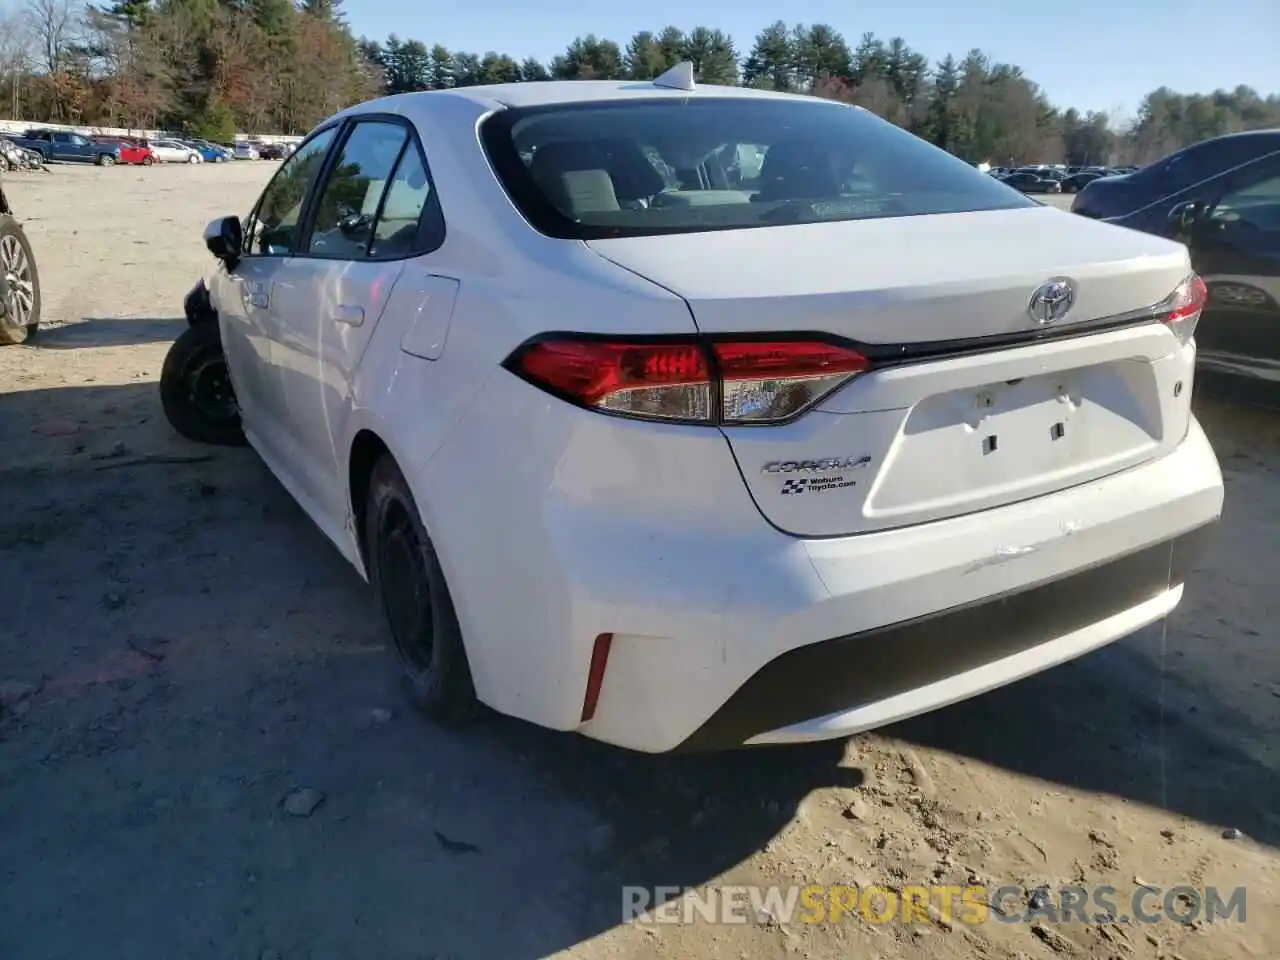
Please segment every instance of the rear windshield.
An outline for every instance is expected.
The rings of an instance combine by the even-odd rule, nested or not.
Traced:
[[[602,102],[504,110],[487,118],[480,133],[496,174],[517,207],[536,229],[551,236],[582,239],[739,229],[786,224],[967,212],[1038,206],[1035,202],[957,158],[865,111],[827,101],[698,98]]]

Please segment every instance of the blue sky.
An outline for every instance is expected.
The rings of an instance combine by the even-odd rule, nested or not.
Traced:
[[[408,0],[346,0],[343,9],[355,33],[381,39],[389,33],[477,53],[493,51],[548,60],[576,36],[593,32],[624,44],[636,30],[703,25],[727,31],[744,55],[760,29],[781,16],[789,23],[827,23],[842,31],[852,44],[866,30],[885,38],[898,35],[932,60],[979,46],[999,60],[1020,64],[1057,105],[1133,114],[1143,94],[1163,84],[1183,92],[1199,92],[1246,83],[1265,93],[1280,92],[1280,0],[1231,0],[1218,4],[1188,0],[1091,0],[1039,3],[1021,0],[819,0],[776,5],[759,0],[650,0],[630,3],[511,0],[440,0],[421,4]]]

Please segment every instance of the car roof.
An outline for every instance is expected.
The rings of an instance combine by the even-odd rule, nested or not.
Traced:
[[[639,100],[670,99],[674,101],[723,98],[817,102],[813,97],[740,87],[700,85],[691,90],[660,86],[650,81],[576,80],[558,80],[480,85],[397,94],[361,103],[348,108],[331,117],[331,121],[352,115],[381,112],[404,113],[431,112],[448,104],[470,103],[479,112],[514,108]]]

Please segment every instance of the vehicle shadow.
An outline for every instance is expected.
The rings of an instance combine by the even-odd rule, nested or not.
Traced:
[[[359,956],[545,957],[604,933],[623,921],[623,887],[699,887],[743,865],[798,821],[814,792],[856,787],[870,776],[839,743],[699,756],[644,756],[495,717],[456,733],[427,724],[401,706],[367,588],[249,451],[186,445],[164,424],[154,383],[0,394],[0,464],[11,441],[27,451],[21,466],[0,470],[0,567],[25,571],[21,590],[9,594],[0,646],[0,812],[23,829],[0,832],[0,954],[18,956],[181,956],[189,960],[278,954],[338,960]],[[1240,830],[1268,844],[1279,840],[1264,805],[1280,793],[1276,772],[1246,750],[1200,729],[1198,716],[1230,717],[1213,680],[1185,668],[1160,699],[1145,637],[995,694],[894,728],[886,733],[1069,786],[1109,793]],[[71,436],[30,437],[31,413],[51,404],[73,413],[80,432],[121,436],[128,455],[97,460]],[[1228,513],[1229,536],[1266,536],[1253,514]],[[294,816],[287,799],[296,787],[319,790],[323,802]]]
[[[126,346],[174,340],[187,326],[184,318],[120,317],[86,317],[79,321],[41,328],[36,338],[31,341],[31,346],[42,349],[78,349],[92,347]]]

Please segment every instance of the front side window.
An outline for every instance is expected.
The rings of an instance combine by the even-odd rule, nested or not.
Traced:
[[[407,129],[401,124],[389,121],[362,121],[353,127],[317,199],[313,227],[306,252],[316,255],[346,259],[363,259],[368,256],[381,201],[408,137]]]
[[[303,204],[323,165],[337,131],[335,127],[325,130],[313,137],[280,167],[262,195],[245,231],[244,256],[290,256],[297,250]]]
[[[1039,205],[959,159],[862,110],[830,102],[744,98],[697,98],[605,102],[505,110],[492,115],[482,126],[483,143],[503,187],[534,228],[553,236],[581,239],[750,228],[775,225],[1032,207]]]

